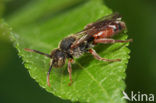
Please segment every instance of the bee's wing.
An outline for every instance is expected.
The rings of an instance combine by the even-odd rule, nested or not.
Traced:
[[[120,17],[119,13],[116,12],[107,16],[105,16],[99,19],[95,22],[89,24],[85,26],[85,28],[81,31],[77,33],[73,34],[76,35],[87,35],[88,34],[88,30],[89,31],[92,29],[96,29],[103,28],[103,29],[109,25],[111,23],[117,20],[121,20],[121,15]]]
[[[100,31],[105,29],[108,25],[117,20],[121,20],[121,16],[117,13],[112,13],[114,14],[111,14],[107,16],[105,16],[99,19],[95,22],[89,24],[85,26],[85,28],[81,31],[77,33],[73,34],[77,37],[77,40],[73,43],[72,47],[76,47],[77,46],[89,38],[96,33]]]
[[[113,13],[109,15],[103,17],[97,20],[96,22],[100,21],[109,20],[118,20],[116,19],[121,18],[121,16],[118,12],[114,12],[116,13]]]
[[[87,25],[84,30],[84,31],[92,28],[99,29],[99,28],[103,28],[103,29],[113,22],[117,20],[121,20],[121,15],[120,17],[119,13],[116,12],[116,13],[111,14],[107,16],[105,16],[97,20],[97,21]]]

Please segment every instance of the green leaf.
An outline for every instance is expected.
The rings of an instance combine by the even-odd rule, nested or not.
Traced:
[[[10,35],[12,32],[11,33],[12,30],[7,23],[5,23],[3,19],[0,19],[0,40],[5,41],[11,41],[9,40],[8,40]]]
[[[48,87],[46,81],[46,77],[49,66],[49,59],[41,55],[24,51],[24,48],[29,48],[38,50],[46,53],[50,53],[52,49],[57,48],[60,41],[65,37],[70,34],[75,33],[83,29],[86,24],[93,22],[102,17],[112,13],[111,9],[106,6],[103,1],[99,0],[80,1],[68,0],[46,0],[42,1],[35,1],[31,2],[18,12],[11,16],[8,22],[15,28],[13,29],[17,32],[12,35],[20,56],[22,56],[25,66],[28,70],[32,78],[38,82],[40,86],[44,88],[49,92],[54,94],[59,97],[63,99],[68,99],[72,101],[88,102],[95,103],[125,103],[125,100],[122,99],[122,92],[125,88],[124,80],[126,75],[125,74],[125,70],[127,66],[129,55],[130,50],[125,46],[128,46],[128,43],[118,43],[110,45],[98,45],[94,48],[103,58],[114,59],[119,58],[123,61],[110,63],[95,60],[90,54],[86,54],[78,59],[75,59],[75,62],[72,66],[73,69],[72,76],[74,83],[70,86],[68,86],[69,80],[67,69],[67,64],[62,68],[57,69],[53,69],[50,77],[51,87]],[[122,33],[114,38],[118,39],[127,39],[127,35],[125,33]]]

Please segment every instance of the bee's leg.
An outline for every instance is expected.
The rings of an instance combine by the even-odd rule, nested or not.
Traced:
[[[72,83],[72,75],[71,72],[72,74],[72,69],[71,64],[73,61],[73,59],[68,59],[68,69],[70,82],[68,85],[70,86]]]
[[[48,57],[51,58],[51,55],[41,52],[36,50],[26,48],[23,50],[30,52],[34,52]]]
[[[109,38],[98,38],[100,39],[96,39],[95,38],[94,43],[101,43],[105,44],[112,43],[118,43],[116,42],[120,43],[118,42],[123,43],[134,41],[132,39],[124,40],[116,40]]]
[[[99,56],[94,49],[89,49],[89,53],[91,53],[94,57],[96,59],[102,61],[114,62],[115,61],[120,61],[120,59],[106,59]]]
[[[53,61],[51,61],[49,69],[47,73],[47,83],[50,88],[50,81],[49,76],[53,66]]]

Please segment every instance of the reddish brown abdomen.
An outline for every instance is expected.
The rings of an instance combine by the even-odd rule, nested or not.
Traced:
[[[106,29],[95,34],[92,36],[96,39],[101,38],[107,38],[113,36],[114,32],[114,29],[109,27],[109,28]]]

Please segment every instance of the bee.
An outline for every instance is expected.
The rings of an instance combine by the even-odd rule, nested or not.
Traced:
[[[73,81],[72,80],[72,64],[74,60],[74,58],[78,58],[84,54],[85,53],[90,53],[96,59],[100,61],[112,62],[119,61],[121,60],[119,59],[109,59],[103,58],[92,48],[96,45],[100,43],[104,44],[115,43],[122,43],[131,42],[132,40],[133,39],[123,40],[116,40],[112,38],[114,35],[118,34],[127,28],[125,22],[121,21],[122,17],[117,13],[115,13],[104,17],[100,19],[95,22],[89,24],[85,26],[85,28],[81,31],[77,33],[70,35],[64,38],[59,44],[58,48],[55,49],[49,54],[44,53],[37,50],[25,48],[25,51],[38,53],[39,54],[46,56],[51,59],[49,69],[47,73],[47,83],[49,87],[50,85],[49,76],[51,71],[53,67],[58,68],[62,67],[65,63],[66,59],[68,59],[68,69],[70,82],[69,85],[71,85]]]

